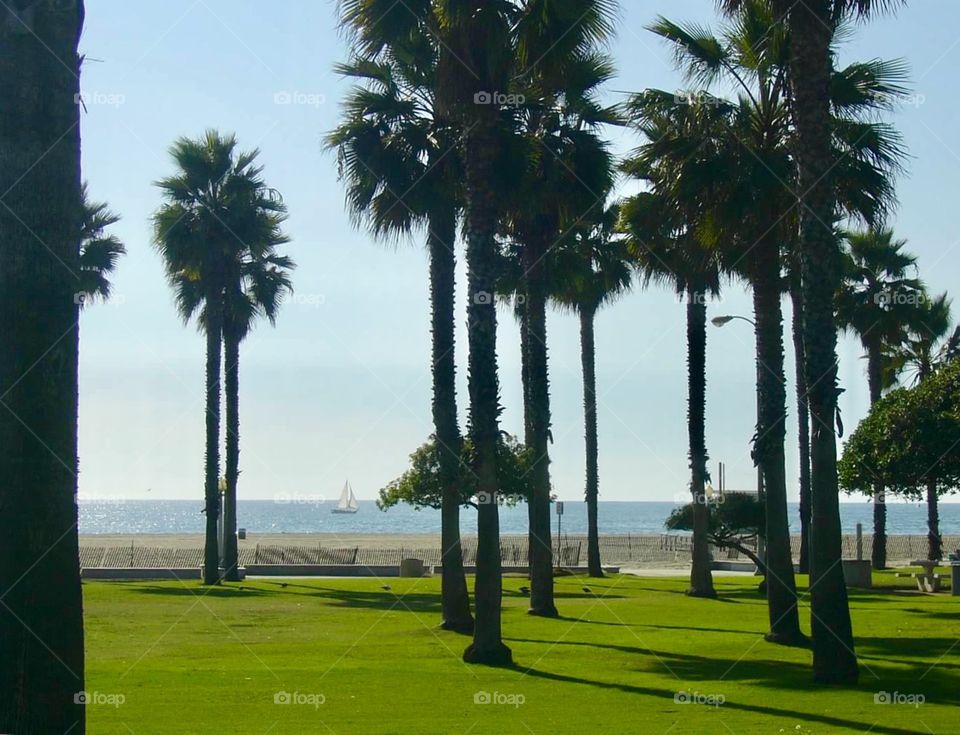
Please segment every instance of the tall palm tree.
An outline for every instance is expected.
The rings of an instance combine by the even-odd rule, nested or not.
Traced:
[[[852,684],[858,680],[859,672],[855,651],[845,582],[841,565],[842,541],[839,510],[835,424],[839,391],[837,385],[837,325],[834,318],[833,300],[841,281],[840,261],[833,225],[838,200],[829,178],[837,159],[832,139],[830,86],[833,60],[832,48],[839,22],[851,15],[868,16],[873,12],[895,5],[897,0],[771,0],[775,11],[789,28],[791,40],[790,78],[793,120],[796,128],[796,155],[802,204],[800,211],[800,252],[805,313],[805,359],[812,427],[811,448],[812,471],[811,480],[811,602],[815,682],[826,684]],[[746,0],[720,0],[726,10],[737,10]]]
[[[514,55],[511,28],[516,15],[513,3],[505,0],[435,0],[434,9],[437,14],[442,49],[438,61],[437,103],[440,114],[463,127],[464,195],[468,277],[468,317],[470,417],[469,430],[476,456],[475,468],[480,496],[491,501],[479,504],[475,599],[476,619],[473,642],[463,654],[466,662],[502,665],[512,662],[512,651],[502,642],[501,621],[502,575],[499,538],[498,494],[500,487],[497,462],[500,405],[496,347],[497,319],[494,295],[497,277],[497,231],[500,218],[495,172],[502,116],[488,94],[507,91]]]
[[[788,105],[787,67],[791,36],[765,1],[741,2],[719,39],[697,26],[682,26],[660,18],[652,29],[674,45],[678,62],[688,78],[708,87],[724,80],[738,89],[738,101],[724,106],[730,107],[728,143],[713,161],[714,169],[727,179],[720,194],[726,202],[716,212],[714,228],[726,232],[734,248],[730,267],[745,276],[753,286],[757,344],[759,413],[753,453],[764,478],[768,550],[768,597],[771,629],[767,639],[787,643],[805,643],[799,628],[787,516],[784,446],[786,403],[780,296],[783,288],[783,247],[791,242],[792,211],[796,206],[793,158],[794,143]],[[835,74],[838,83],[833,93],[832,144],[846,162],[834,176],[840,204],[854,214],[871,219],[883,211],[890,186],[885,172],[896,164],[897,139],[882,126],[860,118],[878,106],[871,92],[890,89],[900,78],[902,65],[874,62],[852,66]]]
[[[112,289],[110,278],[120,257],[126,254],[125,246],[116,236],[105,232],[108,228],[120,221],[120,216],[111,211],[108,204],[89,201],[88,185],[84,183],[81,190],[82,208],[82,217],[80,253],[80,292],[84,298],[80,299],[82,305],[88,299],[109,300]]]
[[[537,1],[529,3],[519,24],[518,60],[522,70],[529,66],[522,89],[526,102],[514,116],[519,163],[506,210],[507,228],[512,239],[520,245],[522,303],[522,343],[524,358],[526,444],[533,453],[532,492],[529,500],[531,589],[530,613],[545,616],[557,616],[553,592],[553,570],[550,531],[550,485],[549,468],[550,414],[546,322],[546,306],[555,274],[548,273],[547,262],[564,229],[592,216],[613,184],[614,164],[606,143],[599,138],[599,125],[616,120],[614,113],[598,102],[599,87],[613,75],[609,59],[596,51],[592,38],[580,22],[567,27],[569,4]],[[605,17],[599,12],[595,23],[604,23]],[[582,2],[576,17],[584,17],[584,11]]]
[[[84,17],[83,2],[31,2],[15,0],[0,11],[0,93],[5,101],[0,116],[0,263],[0,327],[3,343],[0,355],[0,536],[4,542],[0,561],[0,662],[0,731],[12,733],[85,733],[85,708],[74,696],[84,689],[84,640],[77,525],[78,293],[81,289],[79,253],[82,216],[79,109],[75,102],[79,89],[80,59],[77,48]]]
[[[626,201],[623,206],[622,227],[628,234],[627,247],[643,280],[647,283],[663,283],[673,288],[686,302],[688,365],[688,429],[693,525],[693,548],[689,595],[699,597],[717,597],[712,577],[708,535],[709,521],[705,486],[708,479],[708,457],[705,435],[706,387],[707,300],[720,294],[720,266],[717,254],[704,244],[696,219],[686,209],[692,202],[672,200],[670,191],[671,179],[660,177],[667,172],[656,165],[656,158],[646,162],[642,155],[628,162],[627,169],[653,183],[653,191],[637,195]]]
[[[604,307],[616,301],[630,289],[632,282],[631,262],[623,239],[617,231],[620,209],[617,204],[612,204],[585,217],[566,235],[555,253],[550,266],[553,278],[552,297],[557,305],[576,314],[579,318],[583,391],[586,465],[585,495],[588,523],[588,571],[591,577],[603,577],[599,546],[598,502],[599,490],[595,323],[597,313]]]
[[[916,272],[916,257],[904,251],[905,241],[895,239],[891,229],[846,233],[847,250],[845,254],[844,282],[837,296],[837,313],[841,326],[857,335],[866,354],[869,391],[871,406],[880,400],[884,386],[884,353],[901,345],[906,338],[907,327],[916,310],[916,305],[924,299],[922,282],[909,274]],[[886,567],[886,508],[883,484],[876,484],[873,489],[874,521],[872,564],[876,570]]]
[[[911,381],[916,385],[928,379],[944,367],[960,358],[960,325],[951,329],[951,301],[945,293],[933,298],[922,298],[915,308],[905,338],[900,344],[889,346],[886,354],[887,376],[890,380],[904,372],[912,376]],[[935,561],[942,558],[943,548],[939,525],[938,486],[935,478],[928,481],[927,488],[928,532],[928,558]]]
[[[442,578],[441,583],[442,628],[470,633],[473,628],[460,537],[460,501],[462,438],[457,416],[455,349],[455,283],[457,223],[462,209],[462,166],[459,148],[459,130],[440,115],[436,103],[436,68],[440,50],[435,19],[425,7],[414,8],[424,14],[395,23],[382,22],[385,9],[373,3],[342,3],[343,22],[355,41],[357,56],[349,63],[336,67],[342,75],[361,81],[346,98],[344,121],[326,140],[338,152],[341,179],[346,183],[348,208],[357,219],[366,223],[376,236],[391,238],[410,235],[415,228],[425,229],[429,256],[432,340],[433,418],[445,491],[441,503]]]
[[[222,346],[227,288],[237,283],[236,263],[246,257],[254,261],[270,256],[285,209],[278,194],[266,186],[256,160],[260,151],[239,152],[236,137],[210,130],[200,139],[179,138],[169,150],[178,172],[157,182],[165,201],[153,216],[154,244],[162,259],[181,316],[187,324],[195,315],[206,340],[206,445],[204,483],[206,526],[204,553],[204,584],[215,584],[220,582],[218,544],[220,448],[222,369]]]

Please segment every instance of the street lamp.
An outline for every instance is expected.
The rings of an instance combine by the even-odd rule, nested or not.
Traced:
[[[735,320],[739,320],[744,321],[750,324],[756,329],[756,322],[750,318],[738,315],[725,315],[715,317],[710,321],[716,327],[721,328]],[[757,470],[757,488],[758,500],[762,502],[764,498],[764,488],[763,469],[758,461]],[[758,431],[761,423],[760,410],[761,406],[760,391],[760,366],[758,360],[757,369],[757,421]],[[765,558],[764,550],[761,546],[758,550],[760,558]],[[758,536],[759,539],[762,543],[762,536]]]

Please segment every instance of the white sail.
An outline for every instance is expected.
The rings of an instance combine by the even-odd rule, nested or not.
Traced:
[[[337,505],[332,511],[336,513],[355,513],[359,508],[359,503],[348,480],[344,486]]]

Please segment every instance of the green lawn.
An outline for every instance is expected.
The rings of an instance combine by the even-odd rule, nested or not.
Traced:
[[[251,735],[317,733],[535,733],[698,733],[874,733],[957,733],[960,729],[960,599],[892,589],[910,582],[882,574],[885,589],[851,595],[862,672],[857,690],[822,690],[810,685],[810,652],[773,646],[762,641],[767,610],[751,579],[718,579],[719,601],[686,598],[682,580],[612,576],[599,582],[576,577],[558,579],[559,621],[526,616],[526,599],[517,590],[527,582],[517,577],[505,581],[503,628],[517,664],[510,670],[466,666],[459,660],[467,638],[437,630],[439,579],[389,580],[390,591],[373,579],[258,581],[210,589],[194,584],[85,582],[89,690],[102,703],[89,705],[90,734],[206,733]],[[875,704],[879,692],[889,692],[896,703]],[[284,692],[296,702],[277,705]],[[676,702],[677,693],[701,703]],[[492,704],[475,703],[488,692]]]

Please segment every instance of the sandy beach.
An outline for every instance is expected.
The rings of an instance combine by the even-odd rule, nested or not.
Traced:
[[[346,534],[324,533],[248,533],[246,539],[239,541],[239,548],[254,548],[258,545],[295,546],[322,546],[326,548],[363,548],[430,547],[440,544],[440,534]],[[80,534],[80,547],[123,547],[138,546],[156,548],[198,548],[203,546],[204,534]],[[464,539],[473,538],[464,534]]]

